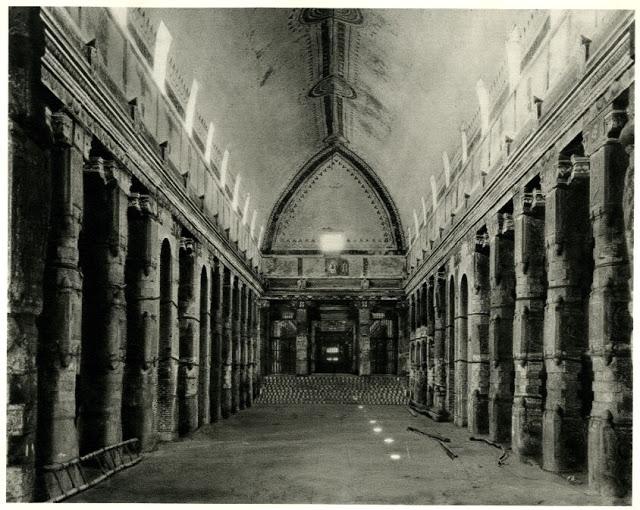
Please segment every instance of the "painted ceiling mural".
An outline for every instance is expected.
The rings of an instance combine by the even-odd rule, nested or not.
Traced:
[[[390,204],[398,205],[397,226],[387,226],[392,229],[412,223],[412,208],[419,204],[421,195],[430,196],[429,177],[442,172],[442,150],[454,151],[460,142],[459,127],[477,108],[475,84],[479,77],[490,81],[504,57],[504,38],[519,15],[513,11],[495,11],[478,21],[471,11],[460,10],[276,9],[155,9],[151,16],[164,20],[172,34],[174,58],[200,82],[198,105],[201,115],[215,124],[215,145],[229,151],[229,169],[235,174],[242,173],[242,191],[251,193],[251,204],[258,209],[259,221],[269,231],[268,218],[296,176],[315,156],[332,147],[341,147],[358,156],[379,179]],[[365,238],[383,240],[390,235],[383,229]],[[402,236],[392,235],[394,243],[402,247]],[[386,211],[387,218],[394,216],[394,211]]]

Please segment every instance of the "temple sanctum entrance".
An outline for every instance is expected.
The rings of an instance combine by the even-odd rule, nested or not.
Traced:
[[[284,300],[270,305],[269,374],[309,375],[314,373],[368,375],[397,375],[397,311],[394,303],[384,303],[373,301],[346,302],[332,301],[288,301]]]
[[[316,361],[315,372],[320,373],[348,373],[352,372],[353,366],[353,335],[346,332],[326,332],[320,332],[316,340]]]

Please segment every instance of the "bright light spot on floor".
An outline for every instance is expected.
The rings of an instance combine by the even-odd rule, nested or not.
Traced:
[[[391,454],[390,457],[393,460],[398,460],[402,457],[398,454]]]
[[[392,438],[385,438],[384,441],[385,443],[390,444],[394,442],[394,439]]]
[[[376,427],[372,430],[376,433],[380,433],[382,430],[382,428],[378,427]]]
[[[371,424],[375,424],[378,422],[375,420],[370,420],[369,423]]]
[[[358,409],[363,409],[363,407],[364,406],[360,405],[359,404]]]

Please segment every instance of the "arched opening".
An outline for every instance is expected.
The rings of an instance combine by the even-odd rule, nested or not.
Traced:
[[[459,311],[456,318],[457,326],[457,334],[455,363],[456,367],[455,394],[456,396],[456,413],[454,418],[456,425],[463,426],[467,426],[467,407],[468,385],[468,368],[467,364],[468,356],[468,283],[466,275],[462,275],[460,286]]]
[[[174,400],[173,381],[172,344],[174,319],[173,312],[174,304],[173,297],[172,258],[170,242],[166,239],[162,242],[160,258],[160,296],[159,323],[157,374],[157,383],[158,387],[156,399],[156,413],[159,432],[163,432],[170,435],[173,429]]]
[[[447,410],[452,416],[455,411],[455,376],[456,372],[455,368],[455,336],[456,332],[455,325],[455,284],[454,277],[450,276],[449,283],[447,309],[446,322],[447,320],[447,348],[446,357],[447,377],[446,381],[447,395]]]
[[[209,298],[208,279],[206,267],[202,267],[200,279],[200,307],[199,314],[200,320],[199,343],[199,373],[198,380],[199,384],[198,399],[198,426],[201,426],[209,421],[209,392],[210,362],[209,341],[210,331],[209,322],[210,318],[209,313]]]

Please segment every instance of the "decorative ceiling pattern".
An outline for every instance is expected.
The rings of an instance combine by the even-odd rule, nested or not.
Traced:
[[[471,117],[478,107],[474,87],[479,77],[489,84],[504,59],[504,39],[516,19],[527,15],[525,11],[483,11],[482,17],[466,10],[351,9],[152,9],[156,22],[163,18],[173,36],[172,59],[181,63],[199,81],[198,112],[215,125],[215,145],[229,152],[229,172],[242,175],[241,204],[245,193],[251,193],[251,204],[258,209],[258,226],[265,224],[279,197],[284,194],[293,178],[317,153],[342,146],[362,159],[384,184],[397,205],[403,225],[412,223],[412,208],[420,206],[421,196],[430,197],[430,176],[442,172],[442,150],[454,151],[460,144],[460,125]]]
[[[384,188],[374,174],[353,155],[341,150],[330,150],[315,158],[301,170],[276,205],[270,221],[265,247],[268,253],[318,253],[320,237],[324,233],[341,233],[346,240],[345,251],[351,253],[396,253],[402,245],[401,231],[396,210]]]

